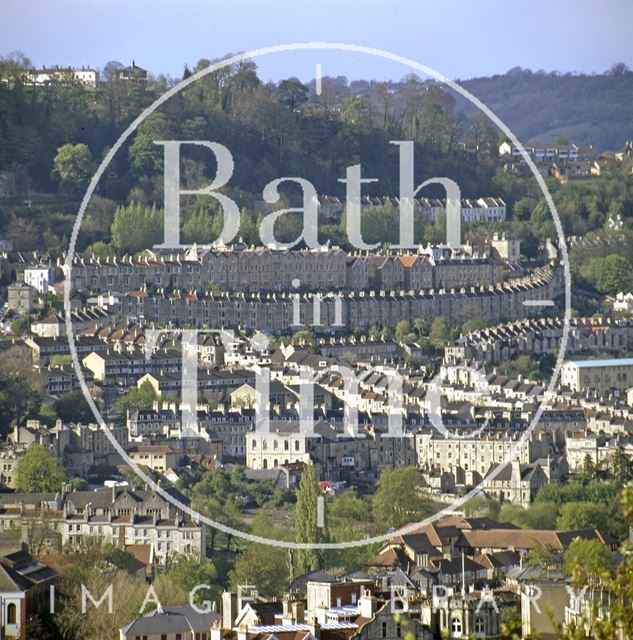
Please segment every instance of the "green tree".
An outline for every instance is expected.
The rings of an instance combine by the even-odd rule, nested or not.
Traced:
[[[450,325],[448,320],[444,316],[439,316],[433,319],[429,336],[431,342],[437,349],[442,348],[446,345],[450,338]]]
[[[40,444],[32,444],[17,465],[16,480],[16,490],[24,492],[44,492],[61,490],[62,485],[66,478],[66,474],[59,460],[53,456]]]
[[[162,211],[154,206],[148,207],[138,203],[132,203],[125,207],[117,207],[111,229],[112,241],[113,245],[120,251],[135,253],[144,249],[150,248],[163,241],[163,216]]]
[[[526,566],[535,568],[546,571],[555,570],[560,568],[562,561],[562,557],[559,551],[555,549],[549,544],[535,546],[530,552],[526,562]]]
[[[618,445],[611,461],[611,466],[613,477],[618,484],[623,485],[632,480],[633,480],[633,461],[626,453],[622,445]]]
[[[534,502],[527,509],[517,505],[507,503],[502,505],[498,517],[499,521],[504,522],[510,522],[522,528],[531,529],[555,529],[558,512],[558,508],[554,505],[543,502]]]
[[[627,291],[631,285],[631,263],[625,256],[614,254],[601,258],[597,259],[594,267],[595,271],[595,287],[600,292],[609,295],[614,295],[621,291]]]
[[[566,503],[561,508],[556,524],[559,530],[575,530],[585,528],[596,528],[604,530],[608,529],[610,516],[608,508],[605,505],[584,501]]]
[[[63,188],[73,193],[78,193],[87,186],[88,181],[94,170],[94,163],[91,151],[87,145],[83,144],[65,144],[58,148],[53,164],[53,176],[59,179]]]
[[[410,325],[408,320],[401,320],[396,324],[395,331],[395,338],[397,342],[407,342],[408,339],[411,333]]]
[[[596,475],[596,466],[591,455],[587,453],[583,461],[582,472],[582,476],[588,481],[593,480]]]
[[[572,578],[574,584],[581,587],[585,585],[596,586],[601,582],[606,581],[611,575],[615,566],[613,558],[603,543],[596,539],[589,540],[575,539],[563,553],[563,564],[565,573]]]
[[[12,321],[10,326],[11,328],[11,333],[15,336],[20,336],[27,332],[29,328],[29,322],[28,318],[24,317],[19,317]]]
[[[221,595],[222,590],[218,583],[218,577],[216,568],[210,560],[200,560],[200,558],[192,555],[178,554],[172,558],[165,575],[177,584],[184,591],[190,593],[193,588],[199,585],[209,585],[209,589],[201,589],[196,593],[195,601],[199,604],[206,600],[211,601],[218,601]]]
[[[308,87],[302,83],[297,78],[293,77],[280,82],[278,86],[278,91],[281,101],[292,111],[306,103],[308,99]]]
[[[290,550],[250,542],[237,558],[234,569],[231,573],[231,583],[235,586],[239,584],[252,584],[257,585],[259,592],[265,595],[280,597],[293,574],[292,565],[293,556]],[[292,540],[293,533],[289,527],[276,525],[272,517],[275,512],[271,509],[265,508],[258,512],[251,524],[251,534],[279,540]]]
[[[52,368],[57,368],[68,365],[72,364],[72,356],[68,354],[66,355],[56,355],[51,358],[48,365]]]
[[[255,584],[262,595],[281,597],[288,582],[289,573],[286,553],[282,549],[256,543],[252,543],[240,554],[236,561],[235,567],[231,574],[231,579],[234,586],[241,584]]]
[[[427,320],[422,318],[416,318],[414,321],[413,326],[419,338],[428,336],[430,329],[429,324]]]
[[[415,467],[403,467],[384,471],[379,479],[373,501],[373,516],[383,531],[391,527],[400,527],[408,523],[414,522],[432,514],[433,510],[432,504],[423,487],[421,475]]]
[[[326,537],[324,527],[319,527],[317,521],[317,503],[320,493],[315,469],[313,465],[305,465],[297,492],[297,499],[295,510],[296,541],[300,543],[313,543],[323,541]],[[322,552],[316,549],[302,549],[297,551],[296,558],[296,568],[300,575],[318,568],[322,565],[323,557]]]
[[[489,326],[489,322],[483,318],[479,317],[468,320],[462,324],[461,332],[465,334],[481,330]]]
[[[194,211],[187,221],[183,224],[182,236],[184,243],[191,244],[195,243],[200,244],[209,244],[215,240],[213,226],[213,219],[206,209],[199,208]]]
[[[138,174],[150,174],[154,172],[162,172],[164,150],[162,146],[155,144],[157,140],[171,140],[172,126],[166,115],[160,112],[154,112],[144,120],[138,128],[129,149],[130,164],[134,172]]]
[[[160,398],[156,393],[154,388],[149,381],[145,381],[140,387],[133,387],[125,394],[117,399],[114,404],[114,408],[123,418],[128,410],[148,410],[152,408],[153,403]]]
[[[62,394],[54,403],[54,408],[57,415],[63,422],[71,422],[87,424],[95,420],[91,409],[82,391],[78,390]]]
[[[91,254],[100,259],[103,260],[114,257],[116,254],[114,247],[110,244],[102,241],[97,241],[88,246],[85,253],[89,255]]]

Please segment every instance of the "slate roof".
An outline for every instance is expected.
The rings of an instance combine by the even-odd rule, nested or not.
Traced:
[[[212,612],[202,614],[197,612],[191,607],[187,605],[164,607],[162,612],[154,611],[146,615],[141,616],[120,630],[126,635],[146,635],[166,633],[199,632],[209,631],[215,621],[221,620],[221,616],[216,612]]]

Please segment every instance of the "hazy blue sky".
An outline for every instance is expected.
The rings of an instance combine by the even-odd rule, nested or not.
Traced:
[[[185,62],[193,65],[199,58],[217,58],[224,54],[295,41],[341,41],[386,49],[422,62],[454,79],[504,72],[514,66],[563,71],[601,72],[619,60],[633,67],[633,0],[294,0],[54,0],[0,0],[0,55],[19,49],[28,55],[37,66],[53,64],[100,67],[109,60],[135,63],[153,72],[180,77]],[[359,55],[310,53],[278,54],[257,60],[263,77],[277,79],[295,74],[304,79],[313,78],[315,62],[322,62],[324,75],[344,74],[351,78],[400,78],[408,70]]]

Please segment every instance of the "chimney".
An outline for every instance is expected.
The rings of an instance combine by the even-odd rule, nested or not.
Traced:
[[[360,614],[362,618],[372,619],[377,609],[377,601],[369,589],[364,589],[361,597],[359,601]]]
[[[309,630],[312,635],[316,640],[320,640],[321,636],[321,626],[316,620],[308,624]]]
[[[291,625],[295,623],[295,621],[291,604],[289,597],[285,595],[282,601],[282,624],[287,625]]]
[[[301,624],[305,623],[305,603],[302,601],[293,601],[292,604],[292,608],[293,616],[297,624]]]
[[[518,488],[520,484],[521,478],[520,463],[518,459],[514,459],[511,464],[511,483],[513,486],[513,488]]]

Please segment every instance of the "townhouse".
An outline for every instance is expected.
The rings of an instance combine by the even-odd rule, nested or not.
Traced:
[[[447,263],[436,264],[429,247],[418,252],[392,253],[363,253],[347,254],[338,247],[295,250],[281,250],[233,245],[222,249],[192,248],[182,253],[155,252],[139,260],[128,256],[103,260],[90,256],[77,256],[73,264],[71,281],[74,288],[81,291],[102,292],[124,292],[152,288],[203,293],[211,289],[232,292],[328,291],[403,288],[422,289],[437,288],[453,281],[445,275]],[[437,256],[445,260],[459,258],[461,273],[458,283],[468,286],[495,284],[503,277],[502,264],[485,252],[480,256],[472,254],[472,248],[465,244],[461,250],[444,246]],[[505,210],[496,199],[484,199],[478,204],[470,201],[467,209],[469,219],[478,220],[485,216],[491,220],[504,218],[499,211]]]
[[[206,552],[205,526],[192,520],[162,496],[154,491],[139,490],[116,486],[93,491],[69,491],[67,486],[57,493],[35,494],[1,494],[0,499],[0,529],[5,532],[14,531],[27,543],[36,539],[43,542],[43,549],[59,552],[63,546],[80,544],[90,537],[98,537],[120,548],[130,545],[152,545],[157,565],[163,566],[169,557],[177,553],[195,555],[204,559]],[[164,489],[185,504],[187,499],[173,489]]]

